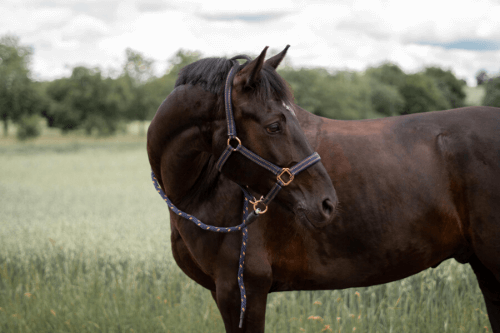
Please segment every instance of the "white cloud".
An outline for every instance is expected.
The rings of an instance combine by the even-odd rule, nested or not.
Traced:
[[[238,1],[230,0],[209,1],[203,0],[186,0],[176,6],[182,9],[186,9],[198,14],[207,15],[242,14],[276,13],[288,12],[293,11],[301,7],[299,3],[289,0],[275,0],[271,1],[267,0],[254,0],[250,2],[244,3]]]
[[[0,10],[2,13],[2,17],[0,25],[0,32],[9,31],[20,36],[30,36],[35,33],[40,32],[41,29],[50,28],[62,24],[71,17],[71,10],[62,7],[48,8],[25,8],[21,6],[6,6],[2,8],[0,4]]]
[[[427,65],[436,65],[453,69],[458,76],[466,77],[472,85],[476,71],[483,68],[498,72],[499,51],[472,51],[448,49],[437,45],[464,40],[488,40],[500,42],[500,3],[496,1],[448,1],[422,0],[418,2],[406,2],[398,0],[381,0],[335,1],[257,0],[247,3],[224,1],[187,0],[169,3],[159,0],[92,1],[68,0],[4,0],[0,5],[2,16],[0,23],[0,35],[10,32],[18,34],[22,42],[35,46],[33,68],[44,79],[69,73],[68,65],[84,64],[89,66],[120,67],[123,62],[125,48],[130,47],[157,61],[159,69],[164,69],[166,61],[179,49],[198,50],[208,57],[244,53],[256,55],[267,45],[276,51],[291,43],[289,58],[294,66],[322,66],[334,69],[347,69],[361,70],[385,61],[395,62],[408,71],[416,71]]]
[[[354,6],[361,9],[352,11],[352,15],[345,20],[345,25],[351,25],[358,30],[369,34],[377,33],[399,39],[403,42],[428,41],[441,42],[449,42],[457,39],[478,38],[498,38],[500,32],[498,28],[500,23],[499,18],[500,5],[482,1],[445,1],[423,0],[416,2],[392,1],[364,1],[362,6]]]
[[[63,36],[61,37],[65,40],[95,40],[100,38],[106,35],[109,31],[107,25],[102,21],[94,17],[84,14],[82,14],[75,17],[61,28]]]

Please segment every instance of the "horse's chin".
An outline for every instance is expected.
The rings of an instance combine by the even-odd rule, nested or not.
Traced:
[[[317,229],[319,228],[323,228],[331,224],[334,220],[334,216],[329,217],[331,218],[326,219],[320,216],[322,214],[317,214],[299,206],[298,208],[294,209],[295,218],[297,222],[303,225],[313,228]]]

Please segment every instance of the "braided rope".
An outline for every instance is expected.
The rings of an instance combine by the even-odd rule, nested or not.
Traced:
[[[244,284],[243,276],[247,244],[248,240],[248,233],[247,226],[255,219],[249,219],[248,203],[252,198],[248,192],[243,189],[242,190],[245,196],[243,208],[243,222],[239,225],[231,227],[219,227],[208,225],[199,220],[195,217],[177,208],[166,195],[160,186],[153,172],[151,174],[153,184],[160,195],[174,213],[192,222],[202,229],[215,232],[226,233],[242,231],[242,243],[240,253],[238,271],[238,284],[241,298],[240,317],[240,327],[241,329],[246,307],[246,290]],[[247,220],[251,220],[248,223]]]

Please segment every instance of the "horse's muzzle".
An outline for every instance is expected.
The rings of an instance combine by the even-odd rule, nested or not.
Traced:
[[[325,227],[333,222],[336,215],[338,198],[327,196],[323,200],[319,200],[312,204],[299,203],[295,208],[294,211],[297,220],[301,223],[305,223],[309,224],[312,228],[320,228]]]

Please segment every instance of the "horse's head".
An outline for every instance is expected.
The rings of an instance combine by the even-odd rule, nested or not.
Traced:
[[[255,60],[247,62],[237,73],[232,83],[232,105],[237,134],[242,145],[266,160],[280,167],[290,168],[314,153],[299,123],[294,111],[293,96],[284,80],[277,74],[276,69],[286,54],[288,46],[282,52],[265,61],[267,46]],[[316,163],[303,171],[281,190],[274,201],[291,210],[300,221],[307,220],[311,225],[318,227],[326,225],[333,220],[338,200],[330,178],[321,163]],[[222,169],[223,174],[240,185],[248,187],[255,196],[266,195],[277,181],[276,175],[240,154],[234,153],[227,161]],[[227,141],[226,121],[219,121],[213,133],[214,152],[218,157],[229,143],[233,146],[238,145],[235,140]],[[289,173],[284,173],[281,177],[284,184],[289,181]]]

